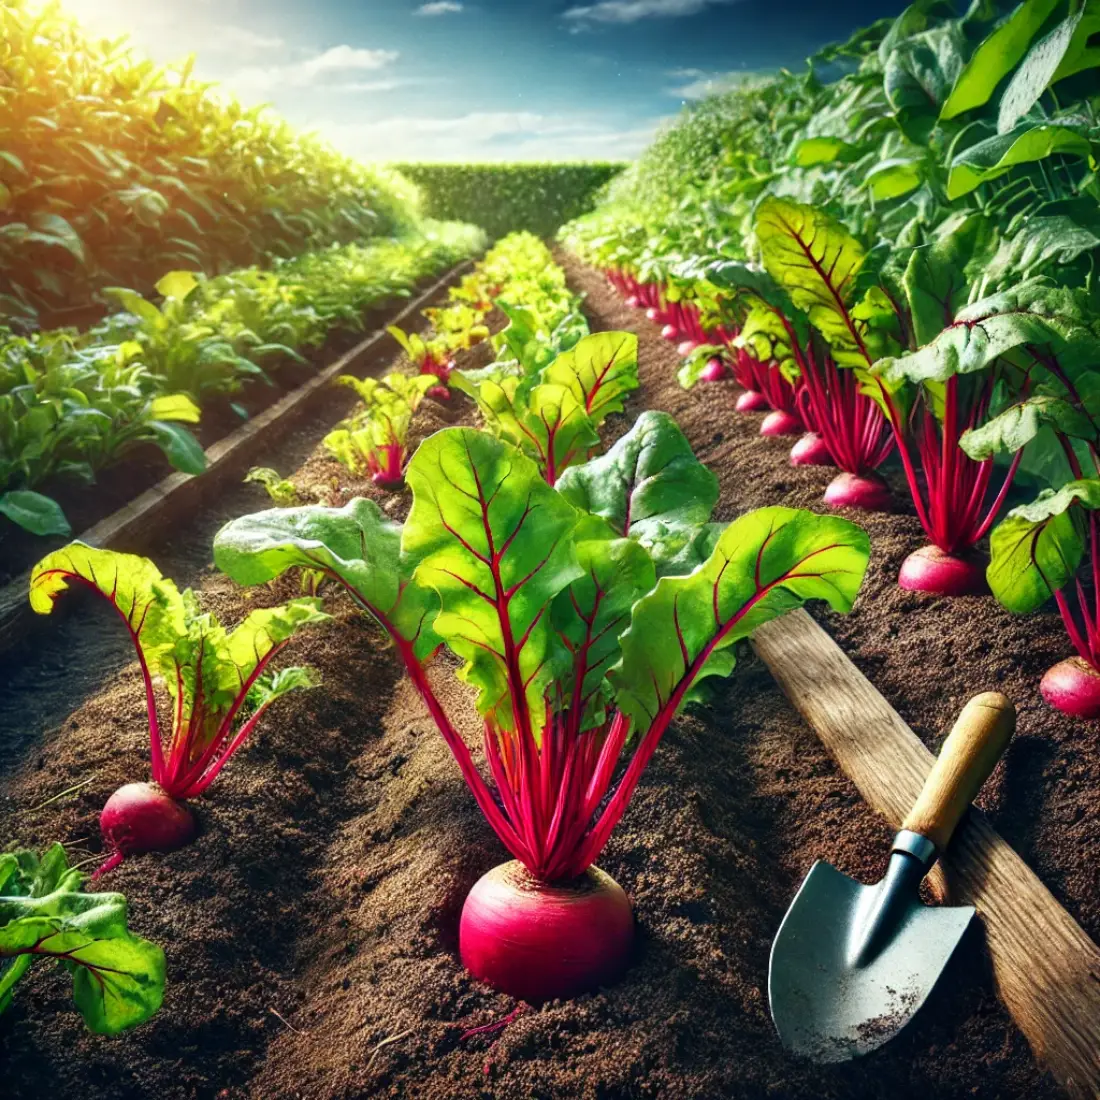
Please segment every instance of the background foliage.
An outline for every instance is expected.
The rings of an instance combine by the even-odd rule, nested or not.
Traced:
[[[416,190],[390,172],[357,164],[313,137],[298,135],[264,108],[245,109],[192,77],[190,62],[160,67],[131,53],[124,41],[91,41],[54,5],[38,11],[26,0],[0,2],[0,314],[32,320],[48,327],[74,319],[109,286],[126,286],[146,293],[167,270],[187,268],[213,274],[328,245],[393,234],[411,227],[416,218]]]
[[[591,210],[602,187],[626,166],[618,163],[580,162],[574,163],[403,164],[393,166],[405,177],[420,186],[426,215],[434,218],[470,222],[481,226],[493,239],[522,229],[543,237],[553,235],[562,224]]]

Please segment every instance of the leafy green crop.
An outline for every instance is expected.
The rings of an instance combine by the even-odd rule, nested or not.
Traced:
[[[417,189],[391,171],[359,165],[314,137],[297,135],[265,107],[245,109],[191,75],[191,61],[160,67],[129,52],[124,41],[97,41],[87,36],[55,5],[41,5],[29,0],[6,0],[0,13],[0,312],[55,325],[98,299],[106,287],[122,285],[147,294],[165,270],[186,268],[215,273],[323,247],[408,231],[417,221]]]
[[[82,893],[83,873],[69,866],[64,846],[55,843],[40,859],[32,852],[24,850],[0,854],[0,1014],[11,1004],[17,983],[38,960],[53,960],[72,975],[74,1001],[90,1031],[111,1036],[145,1022],[159,1010],[164,996],[166,960],[160,948],[128,931],[126,898],[118,893]]]

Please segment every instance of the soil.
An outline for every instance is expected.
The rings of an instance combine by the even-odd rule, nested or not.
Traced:
[[[379,634],[336,597],[336,624],[301,637],[293,658],[319,667],[325,687],[283,701],[197,807],[203,834],[182,852],[129,860],[104,883],[129,895],[132,927],[168,950],[170,983],[163,1011],[147,1025],[112,1041],[86,1035],[72,1009],[64,975],[42,966],[31,972],[0,1022],[0,1075],[11,1098],[366,1098],[691,1098],[1019,1100],[1058,1095],[993,992],[979,925],[973,926],[926,1006],[897,1038],[859,1062],[825,1067],[803,1064],[782,1051],[768,1016],[766,985],[770,941],[802,877],[818,856],[865,882],[882,876],[892,831],[869,810],[748,649],[711,703],[674,721],[599,863],[630,894],[639,926],[635,958],[623,981],[595,994],[534,1009],[492,992],[463,973],[454,951],[458,913],[471,884],[507,856],[482,819],[445,748]],[[854,613],[821,621],[928,744],[936,746],[969,695],[996,686],[1020,706],[1020,734],[981,798],[991,818],[1092,936],[1100,935],[1100,896],[1094,862],[1100,819],[1093,789],[1100,766],[1096,727],[1057,716],[1039,702],[1038,679],[1067,648],[1054,616],[1011,619],[988,598],[931,599],[900,591],[894,581],[903,556],[922,541],[916,520],[903,508],[895,515],[862,517],[875,545],[871,571]],[[21,736],[0,741],[0,837],[31,846],[62,838],[78,853],[98,850],[96,813],[117,784],[146,776],[144,723],[137,668],[98,665],[100,690],[80,704],[58,684]],[[735,414],[732,384],[685,394],[675,382],[676,354],[639,312],[627,310],[593,271],[561,257],[596,329],[631,328],[640,333],[643,387],[607,426],[608,442],[644,408],[668,409],[721,481],[720,520],[767,502],[819,507],[828,470],[790,468],[784,443],[757,436],[760,417]],[[293,477],[300,490],[333,502],[378,493],[314,449]],[[245,595],[211,570],[198,576],[205,604],[228,619],[295,593],[291,581]],[[480,734],[467,694],[441,661],[434,673],[441,696],[471,740]],[[424,404],[420,434],[471,416],[470,406]],[[0,681],[0,713],[27,703]],[[224,516],[258,505],[254,497],[219,501]],[[33,808],[82,779],[89,785],[45,808]],[[409,505],[402,493],[384,505],[399,517]],[[183,573],[205,560],[196,546]]]

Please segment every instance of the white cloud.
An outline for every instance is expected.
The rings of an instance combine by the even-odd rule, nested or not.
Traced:
[[[546,115],[534,112],[480,111],[453,118],[398,116],[374,121],[347,123],[322,122],[313,127],[344,152],[364,160],[397,161],[630,159],[638,155],[650,142],[663,119],[647,119],[640,125],[621,129],[587,115]]]
[[[737,2],[737,0],[602,0],[598,3],[572,7],[564,12],[564,18],[580,23],[593,22],[611,24],[630,24],[646,18],[661,17],[680,17],[698,14],[713,6]]]
[[[264,92],[280,87],[305,87],[316,83],[324,76],[383,69],[398,59],[399,53],[393,50],[360,48],[342,44],[295,63],[248,67],[227,78],[224,83],[234,91]]]
[[[414,15],[430,17],[462,12],[465,4],[451,0],[434,0],[434,2],[425,3],[415,10]]]
[[[702,99],[708,96],[731,90],[748,81],[754,80],[761,75],[757,72],[737,71],[721,73],[687,69],[670,71],[665,75],[676,78],[690,80],[687,84],[666,88],[666,94],[679,99],[692,101]]]
[[[214,27],[205,48],[225,52],[254,54],[272,50],[282,49],[286,42],[280,37],[263,35],[244,27],[233,25],[222,25]]]

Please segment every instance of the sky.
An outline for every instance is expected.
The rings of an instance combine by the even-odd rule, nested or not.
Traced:
[[[63,5],[96,35],[130,34],[137,47],[162,62],[196,54],[196,75],[220,82],[245,104],[268,103],[298,128],[316,131],[346,153],[366,161],[405,161],[622,159],[635,157],[684,105],[749,73],[801,67],[808,53],[881,16],[900,13],[903,0],[484,0],[64,0]]]

